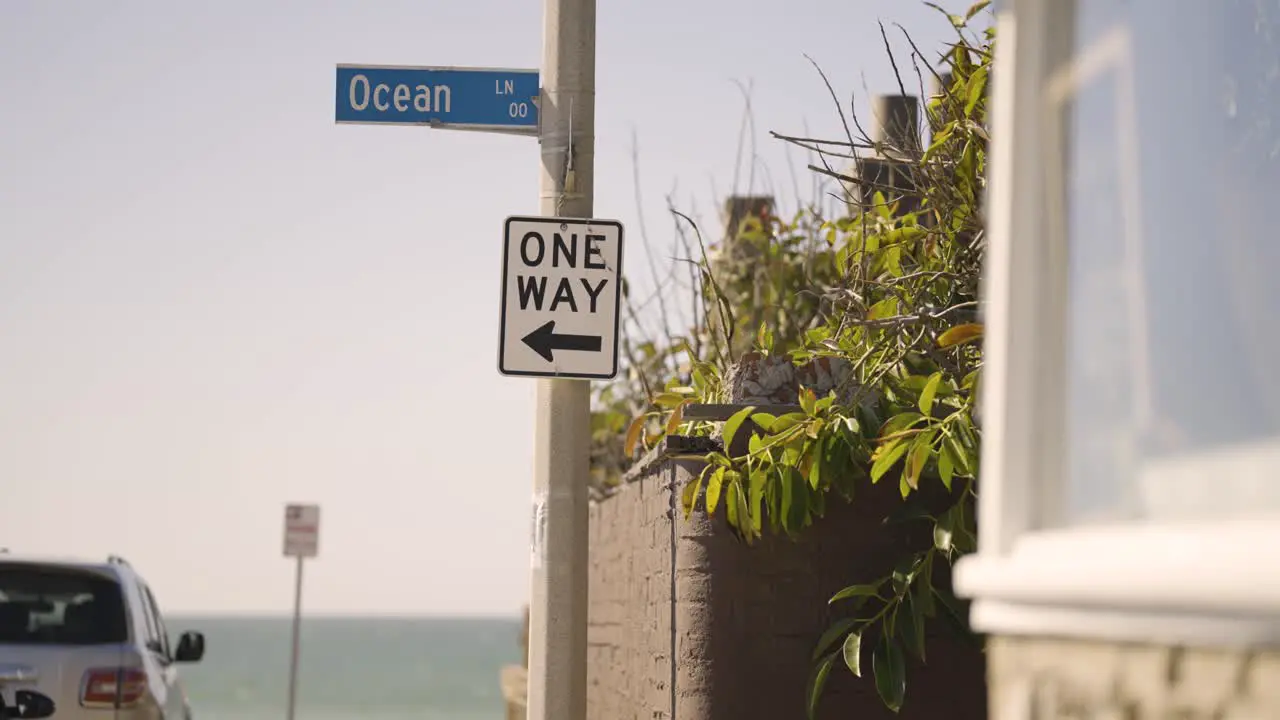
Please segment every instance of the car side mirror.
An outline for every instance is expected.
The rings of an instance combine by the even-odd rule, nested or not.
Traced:
[[[202,659],[205,651],[205,640],[202,633],[191,631],[181,634],[173,659],[177,662],[191,663],[198,662]]]

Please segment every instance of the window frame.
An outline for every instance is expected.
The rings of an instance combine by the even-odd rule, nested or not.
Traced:
[[[172,656],[167,630],[160,615],[149,586],[144,581],[138,581],[138,587],[142,602],[142,609],[154,640],[159,646],[160,652],[164,659],[170,660]]]
[[[144,583],[143,588],[147,603],[153,616],[153,619],[156,624],[160,642],[166,658],[172,659],[173,656],[169,633],[158,604],[152,591],[149,586]]]
[[[956,594],[973,600],[971,623],[978,632],[1067,636],[1224,646],[1280,645],[1280,578],[1260,571],[1256,558],[1240,548],[1270,548],[1280,541],[1280,514],[1242,520],[1152,521],[1048,529],[1062,497],[1065,442],[1063,405],[1066,370],[1066,241],[1047,218],[1057,210],[1048,200],[1044,148],[1048,107],[1042,90],[1052,82],[1052,67],[1070,50],[1075,0],[1006,0],[996,9],[997,55],[989,108],[992,140],[988,162],[988,246],[984,279],[985,364],[982,397],[983,445],[977,552],[957,562],[954,579]]]

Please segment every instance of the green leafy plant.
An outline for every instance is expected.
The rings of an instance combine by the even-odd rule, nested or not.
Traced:
[[[867,668],[884,705],[897,712],[906,700],[908,664],[926,659],[925,628],[932,622],[947,622],[968,633],[964,609],[949,590],[949,565],[976,545],[975,512],[981,431],[976,418],[982,367],[979,281],[985,244],[982,210],[987,142],[986,98],[995,38],[993,28],[971,33],[967,25],[988,5],[979,1],[963,15],[946,15],[958,37],[934,63],[913,45],[911,60],[922,94],[926,73],[946,82],[926,104],[929,142],[893,148],[869,138],[854,116],[843,140],[823,142],[775,134],[820,158],[809,168],[858,196],[846,198],[846,212],[829,218],[813,206],[785,221],[771,214],[747,216],[726,241],[707,249],[692,219],[677,212],[687,263],[699,289],[693,322],[684,336],[629,345],[629,375],[599,397],[600,443],[620,442],[621,457],[599,465],[619,473],[636,453],[666,435],[720,433],[722,449],[707,455],[704,468],[681,492],[685,517],[697,509],[722,516],[744,542],[754,543],[767,532],[796,538],[826,513],[828,502],[854,502],[891,482],[899,503],[886,519],[886,532],[904,532],[901,556],[890,558],[882,574],[855,578],[829,600],[836,618],[815,644],[806,706],[813,717],[832,671],[841,665],[860,678]],[[797,364],[827,358],[849,369],[839,386],[823,396],[802,388],[794,412],[772,414],[747,406],[722,423],[686,422],[683,412],[689,403],[724,401],[730,365],[746,351],[788,357]],[[892,159],[906,180],[889,183],[833,169],[833,160],[861,153]]]

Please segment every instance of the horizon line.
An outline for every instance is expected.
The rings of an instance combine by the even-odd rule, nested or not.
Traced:
[[[518,620],[522,618],[522,611],[501,613],[466,612],[432,611],[333,610],[302,612],[302,619],[430,619],[453,620]],[[260,619],[292,619],[293,615],[292,611],[284,610],[175,610],[165,613],[168,618]]]

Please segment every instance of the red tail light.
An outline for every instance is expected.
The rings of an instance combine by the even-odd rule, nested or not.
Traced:
[[[121,707],[136,704],[146,691],[146,675],[140,670],[128,668],[96,668],[86,671],[82,685],[81,704],[86,706],[97,705],[105,705],[111,707]]]

